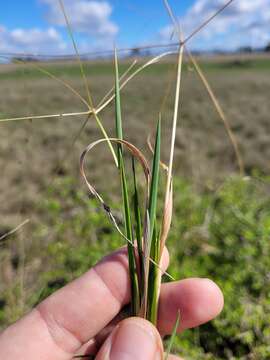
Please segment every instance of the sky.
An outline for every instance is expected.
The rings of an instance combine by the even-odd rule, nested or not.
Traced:
[[[80,53],[85,53],[100,50],[112,49],[115,43],[118,48],[140,46],[173,41],[173,27],[164,7],[162,0],[63,0],[65,7]],[[0,53],[66,54],[73,53],[72,44],[68,35],[64,17],[60,9],[58,0],[11,0],[2,2],[0,14]],[[231,5],[202,31],[191,40],[190,47],[194,50],[210,50],[214,49],[225,50],[233,50],[243,46],[261,47],[270,42],[270,0],[235,0]],[[193,30],[225,4],[227,0],[171,0],[170,4],[179,20],[185,35],[189,35]]]

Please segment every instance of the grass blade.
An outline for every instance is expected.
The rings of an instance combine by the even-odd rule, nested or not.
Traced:
[[[141,215],[139,197],[137,186],[136,172],[135,163],[134,157],[132,157],[132,161],[133,181],[134,192],[133,199],[133,203],[135,222],[135,230],[137,243],[139,260],[140,280],[140,295],[141,299],[143,296],[144,288],[145,268],[144,270],[143,248],[143,235],[142,226]]]
[[[133,176],[134,194],[134,198],[133,196],[134,202],[133,200],[134,206],[134,211],[136,223],[136,237],[138,244],[138,248],[139,252],[142,252],[143,249],[142,244],[142,228],[141,215],[140,208],[138,191],[137,187],[136,170],[135,165],[135,161],[133,157],[132,160],[132,166]]]
[[[236,157],[239,168],[240,176],[244,176],[244,164],[240,151],[238,142],[236,137],[233,132],[224,112],[208,80],[207,79],[198,63],[191,53],[191,52],[187,51],[187,53],[198,75],[206,89],[211,100],[219,116],[223,123],[229,138],[232,144]]]
[[[159,118],[157,126],[156,135],[154,154],[152,168],[152,173],[150,189],[149,204],[150,229],[150,239],[152,239],[156,217],[157,198],[158,190],[159,179],[160,161],[160,157],[161,135],[161,119]]]
[[[167,176],[166,188],[163,215],[163,224],[166,224],[167,229],[162,229],[161,233],[163,237],[161,245],[160,253],[162,254],[166,239],[163,235],[166,233],[168,234],[168,228],[171,226],[167,219],[168,215],[166,209],[171,209],[172,199],[173,194],[172,179],[173,164],[175,144],[177,124],[178,122],[178,117],[180,98],[180,93],[182,74],[183,54],[184,46],[180,44],[178,56],[177,71],[177,76],[175,94],[175,98],[173,120],[171,138],[171,144],[170,149],[169,162]]]
[[[158,264],[160,259],[160,252],[159,235],[157,234],[156,223],[156,210],[157,206],[158,186],[159,182],[160,160],[161,134],[161,119],[159,118],[157,126],[156,135],[154,154],[152,168],[152,174],[150,190],[149,205],[150,231],[149,237],[150,243],[150,256],[153,261]],[[148,289],[147,319],[155,325],[157,320],[157,308],[158,304],[159,284],[159,268],[152,262],[149,266]]]
[[[148,280],[149,274],[150,260],[149,262],[150,256],[150,241],[149,237],[150,229],[150,224],[149,213],[147,207],[146,208],[145,220],[144,224],[143,243],[144,256],[143,257],[143,264],[144,275],[143,273],[144,278],[143,281],[144,285],[143,292],[141,295],[141,307],[139,316],[144,317],[142,318],[147,318],[147,314],[148,294]]]
[[[126,236],[131,242],[127,243],[128,250],[129,270],[130,279],[131,287],[131,301],[132,315],[135,316],[137,315],[140,308],[140,296],[138,279],[138,275],[136,261],[136,257],[134,245],[134,239],[132,229],[131,215],[130,210],[128,190],[123,161],[122,155],[119,162],[121,182],[123,202],[124,212],[125,226]]]
[[[129,269],[131,288],[131,301],[132,315],[134,316],[138,314],[140,307],[140,297],[136,259],[135,249],[133,245],[134,241],[132,226],[130,206],[127,182],[125,172],[125,168],[123,154],[123,149],[121,144],[117,145],[118,166],[120,174],[121,182],[122,193],[124,213],[126,236],[131,242],[127,242],[128,251]],[[115,49],[115,121],[116,137],[121,140],[123,139],[122,121],[121,106],[120,89],[119,84],[119,72],[118,65],[117,52]]]
[[[149,264],[148,290],[148,302],[147,319],[155,325],[157,324],[158,301],[161,277],[160,268],[156,265],[159,263],[160,253],[159,235],[156,229],[156,224],[153,230],[153,236],[151,242],[151,247],[150,258],[154,261]]]
[[[170,339],[167,349],[166,353],[165,358],[164,360],[168,360],[175,338],[177,334],[177,330],[179,326],[180,320],[180,311],[178,311],[177,317]]]

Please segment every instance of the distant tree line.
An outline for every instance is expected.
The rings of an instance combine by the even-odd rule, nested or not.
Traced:
[[[240,47],[233,53],[260,53],[264,52],[266,53],[270,52],[270,41],[265,47],[261,48],[254,48],[250,46],[246,46]],[[50,57],[48,56],[40,58],[36,57],[34,55],[32,56],[15,56],[10,58],[11,63],[26,62],[36,62],[40,60],[50,60]],[[143,48],[137,47],[130,50],[128,57],[148,57],[152,55],[153,55],[152,50]],[[215,50],[211,51],[211,53],[215,54],[224,54],[228,53],[225,49],[224,51],[219,49],[220,50]],[[55,61],[72,60],[73,57],[67,58],[62,57],[64,58],[59,57],[59,59],[55,59]],[[205,53],[202,51],[198,51],[194,50],[193,53],[199,55]],[[84,58],[86,59],[90,59],[90,54],[89,52],[89,56]],[[97,58],[99,57],[94,57]],[[107,57],[102,57],[105,58]]]

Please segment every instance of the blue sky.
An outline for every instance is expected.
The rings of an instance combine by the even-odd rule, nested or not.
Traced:
[[[66,10],[73,28],[77,42],[81,52],[86,52],[113,48],[114,42],[119,47],[128,47],[158,43],[171,42],[172,27],[161,0],[64,0]],[[0,52],[23,52],[56,54],[73,52],[66,31],[64,19],[59,7],[58,0],[11,0],[1,3],[0,24]],[[198,49],[232,49],[242,46],[264,46],[270,39],[270,0],[235,0],[229,8],[217,18],[203,31],[192,40],[191,47]],[[181,23],[186,35],[188,34],[223,5],[227,0],[171,0],[170,3]]]

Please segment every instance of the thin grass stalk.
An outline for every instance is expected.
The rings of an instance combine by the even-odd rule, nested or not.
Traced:
[[[151,322],[156,326],[157,324],[158,307],[161,275],[161,269],[155,264],[158,264],[160,259],[160,250],[159,235],[157,231],[157,227],[155,225],[154,229],[153,236],[151,243],[151,247],[150,258],[154,261],[149,264],[148,290],[147,319]]]
[[[62,118],[74,116],[90,115],[88,114],[92,113],[88,110],[88,111],[79,112],[65,113],[49,114],[41,115],[37,115],[18,117],[6,118],[0,119],[0,122],[4,123],[7,122],[17,121],[32,120],[41,120],[45,119]]]
[[[13,234],[19,230],[28,223],[30,222],[30,219],[27,219],[25,220],[13,229],[7,232],[0,236],[0,241],[2,241]]]
[[[170,229],[172,216],[173,206],[173,185],[172,172],[174,155],[175,141],[179,107],[180,95],[182,73],[183,55],[184,50],[183,41],[183,34],[180,25],[169,4],[168,0],[164,0],[164,4],[170,18],[175,28],[176,33],[179,35],[179,48],[177,66],[177,78],[176,83],[175,98],[173,120],[170,152],[169,163],[167,171],[167,180],[163,213],[163,217],[162,222],[160,238],[160,252],[162,256],[162,254],[168,234]],[[161,274],[160,276],[160,286],[161,284]]]
[[[74,116],[91,115],[93,114],[93,110],[87,110],[89,111],[66,113],[51,114],[39,115],[19,117],[5,118],[0,119],[0,122],[21,121],[28,120],[34,120],[54,118],[62,118]],[[172,52],[167,52],[159,55],[148,61],[136,70],[130,75],[125,79],[124,79],[120,86],[121,91],[128,83],[145,69],[150,66],[158,62],[165,57],[170,55],[174,55],[176,53],[171,51]],[[108,99],[103,103],[98,106],[97,109],[94,109],[96,116],[109,105],[115,98],[115,94]],[[103,132],[104,137],[106,138],[104,134]]]
[[[239,168],[240,174],[242,177],[244,174],[244,165],[243,160],[240,153],[239,146],[237,140],[221,107],[208,81],[198,63],[192,55],[188,50],[186,46],[185,47],[188,55],[198,75],[202,81],[211,99],[218,114],[223,122],[235,152]],[[182,45],[185,45],[188,40],[190,39],[205,26],[228,7],[234,0],[230,0],[200,26],[183,41],[182,40]],[[163,0],[167,11],[173,23],[175,28],[179,34],[180,40],[183,39],[183,34],[180,25],[169,4],[168,0]]]
[[[122,80],[123,81],[135,66],[137,63],[137,59],[135,59],[127,69],[120,77],[119,75],[119,86]],[[97,108],[99,108],[106,100],[110,98],[111,95],[115,96],[114,95],[115,91],[115,87],[112,87],[104,96],[100,101],[98,104]]]
[[[84,82],[85,87],[89,103],[89,108],[90,108],[99,127],[103,135],[107,140],[108,145],[113,156],[114,160],[117,166],[117,158],[113,147],[110,141],[106,131],[103,125],[96,112],[93,101],[90,91],[90,89],[81,59],[79,53],[73,33],[65,8],[63,1],[64,0],[58,0],[63,14],[65,19],[66,24],[69,36],[70,36],[75,52],[80,69],[81,75]]]
[[[134,240],[132,228],[131,215],[127,182],[125,172],[125,165],[123,155],[123,149],[121,144],[117,144],[117,158],[121,181],[123,203],[124,207],[124,212],[125,226],[126,236],[131,242],[127,242],[128,254],[129,266],[129,270],[131,290],[131,305],[132,315],[134,316],[138,314],[140,307],[140,297],[138,275],[138,271],[136,261],[136,257],[134,244]],[[122,118],[121,109],[121,103],[119,81],[119,74],[117,54],[115,49],[115,121],[116,137],[121,140],[123,140]]]
[[[122,120],[121,103],[120,93],[119,78],[119,72],[118,61],[117,52],[115,48],[114,62],[115,60],[115,125],[116,137],[122,140],[123,138]],[[118,165],[120,169],[120,160],[123,156],[122,151],[122,145],[118,143],[117,147]]]
[[[157,230],[156,216],[158,191],[159,183],[160,161],[161,135],[161,119],[159,118],[157,126],[155,144],[153,160],[150,190],[149,205],[150,232],[149,236],[150,242],[150,257],[155,263],[159,263],[160,257],[160,251],[159,236]],[[160,269],[152,262],[149,266],[148,290],[147,319],[151,321],[155,326],[157,321],[157,312],[159,289],[159,284],[158,282],[159,278],[158,274]]]
[[[150,240],[149,236],[150,232],[150,224],[148,206],[146,206],[146,210],[145,215],[143,233],[143,263],[143,267],[144,273],[142,274],[143,278],[143,285],[144,283],[143,291],[141,295],[141,306],[139,315],[143,318],[147,318],[147,314],[148,294],[148,279],[149,275],[150,259]]]
[[[140,204],[138,191],[137,186],[136,170],[134,157],[132,157],[132,161],[133,183],[134,192],[133,199],[133,207],[135,222],[136,243],[137,243],[139,267],[140,274],[137,275],[140,280],[139,286],[140,290],[140,303],[141,301],[143,296],[145,283],[144,285],[144,281],[145,275],[144,263],[143,240],[143,228],[141,216]]]
[[[191,52],[187,51],[187,53],[198,75],[206,89],[219,116],[223,123],[233,147],[236,157],[239,169],[240,176],[244,176],[244,164],[240,151],[237,139],[232,130],[224,112],[208,80],[207,79],[198,63],[191,53]]]
[[[79,98],[86,107],[90,110],[89,105],[85,98],[76,90],[67,82],[56,76],[52,73],[46,69],[40,66],[33,63],[32,62],[31,66],[40,72],[54,80],[62,85],[72,92],[75,96]],[[22,65],[26,65],[27,64],[25,61],[17,59],[14,59],[13,61],[18,64]]]
[[[186,44],[197,34],[204,28],[216,17],[220,14],[228,7],[229,7],[234,0],[230,0],[227,2],[220,8],[211,16],[207,19],[199,26],[188,36],[182,41],[182,45]]]
[[[8,118],[0,119],[0,122],[18,121],[29,120],[33,120],[49,118],[57,118],[73,116],[88,115],[92,114],[94,111],[90,110],[86,112],[79,112],[56,114],[50,114],[33,116],[19,117]],[[121,89],[143,70],[148,67],[158,62],[163,58],[167,56],[176,54],[172,51],[168,51],[155,57],[143,65],[132,74],[121,84],[120,89]],[[184,40],[180,42],[181,45],[185,45],[201,30],[210,22],[230,5],[234,0],[230,0],[220,9],[197,28],[188,36]],[[114,98],[114,94],[104,103],[97,108],[99,109],[94,109],[97,114],[103,110]],[[5,55],[1,57],[6,59]]]
[[[166,353],[165,358],[164,360],[168,360],[171,352],[172,347],[176,337],[178,328],[179,327],[180,319],[180,311],[178,311],[177,318],[171,335],[169,343],[167,349]]]
[[[64,163],[69,156],[70,154],[70,152],[74,146],[76,142],[84,130],[92,114],[90,113],[89,113],[83,123],[79,128],[79,129],[76,133],[72,138],[71,145],[64,156],[61,160],[60,162],[61,164]],[[98,106],[99,107],[105,101],[109,98],[111,94],[115,91],[115,87],[112,87],[102,99],[99,103]],[[135,65],[137,62],[137,60],[134,60],[132,63],[124,73],[119,79],[120,82],[131,70]]]
[[[133,235],[131,217],[129,201],[129,197],[127,184],[124,167],[123,158],[121,155],[119,159],[122,193],[124,212],[125,227],[126,237],[130,240],[127,244],[128,253],[129,271],[131,291],[131,308],[132,316],[136,316],[138,314],[140,307],[140,297],[138,277],[138,273],[134,243],[134,239]]]
[[[163,223],[167,222],[165,218],[167,216],[166,211],[169,205],[172,198],[172,194],[173,190],[172,185],[172,175],[174,155],[175,144],[177,124],[178,120],[179,105],[180,101],[180,93],[182,74],[183,54],[184,48],[181,44],[179,48],[177,67],[177,75],[175,95],[174,111],[173,118],[172,130],[171,139],[170,152],[168,168],[166,187],[165,198],[164,208]],[[161,242],[161,254],[162,254],[166,239]]]
[[[160,158],[161,136],[161,121],[160,116],[157,124],[156,135],[154,152],[153,159],[151,178],[150,192],[149,201],[149,206],[150,228],[150,239],[152,239],[155,224],[156,220],[157,196],[158,194],[159,176],[160,168]]]
[[[22,314],[24,313],[25,305],[26,292],[25,291],[25,262],[26,258],[25,247],[25,241],[24,237],[22,233],[20,233],[19,236],[19,247],[18,245],[20,255],[19,268],[19,288],[20,294],[19,298],[20,310]]]
[[[182,36],[181,35],[181,31],[179,22],[174,13],[175,12],[173,12],[168,0],[163,0],[163,2],[167,11],[168,14],[174,26],[174,30],[179,36],[180,41],[184,41]]]
[[[84,83],[87,96],[88,97],[89,105],[92,109],[94,108],[92,99],[89,86],[87,79],[81,59],[77,46],[73,33],[65,8],[63,0],[58,0],[61,10],[64,16],[65,21],[68,33],[69,36],[72,42],[73,47],[75,51],[76,58],[79,65],[82,78]]]

